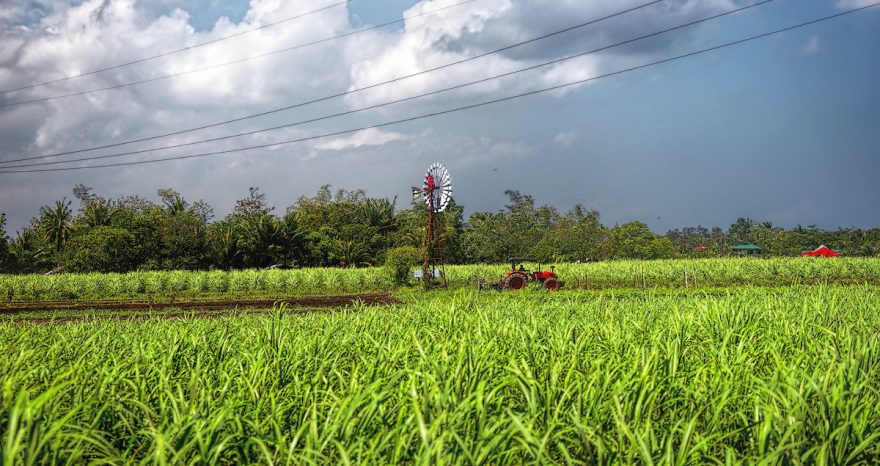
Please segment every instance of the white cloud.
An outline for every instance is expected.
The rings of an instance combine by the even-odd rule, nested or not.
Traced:
[[[811,34],[807,39],[801,48],[801,52],[806,55],[812,55],[818,53],[822,50],[822,46],[820,37],[816,34]]]
[[[457,8],[407,22],[404,34],[388,34],[377,37],[385,44],[374,57],[353,64],[351,68],[351,89],[359,88],[458,61],[570,26],[616,13],[626,8],[616,1],[606,0],[587,2],[580,0],[559,0],[550,9],[542,0],[482,0],[468,8]],[[524,68],[554,59],[602,47],[735,7],[730,0],[679,0],[650,7],[557,36],[426,74],[347,96],[351,106],[358,107],[429,92]],[[573,82],[614,70],[636,58],[643,62],[644,56],[656,54],[691,38],[690,32],[681,32],[669,35],[523,73],[419,100],[419,109],[438,103],[453,104],[510,95]],[[435,2],[421,1],[407,11],[407,16],[434,7]],[[575,88],[551,94],[558,97]]]
[[[836,7],[840,9],[848,9],[859,8],[867,6],[876,3],[875,0],[836,0]]]
[[[396,141],[406,140],[410,137],[400,133],[394,132],[384,132],[377,128],[370,128],[365,130],[359,131],[349,136],[320,141],[312,145],[316,149],[337,151],[365,146],[381,146]]]
[[[575,141],[578,137],[578,131],[564,131],[556,134],[554,138],[554,142],[555,144],[564,148],[570,147]]]

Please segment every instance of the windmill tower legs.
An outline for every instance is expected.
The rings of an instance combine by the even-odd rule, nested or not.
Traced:
[[[446,282],[445,269],[443,261],[442,246],[442,227],[437,216],[434,211],[433,198],[428,196],[428,214],[425,247],[425,260],[423,266],[423,284],[426,288],[435,287],[446,287]]]

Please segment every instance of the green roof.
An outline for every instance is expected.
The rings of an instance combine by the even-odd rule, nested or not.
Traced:
[[[732,247],[733,250],[744,251],[759,251],[762,249],[758,245],[750,242],[740,243]]]

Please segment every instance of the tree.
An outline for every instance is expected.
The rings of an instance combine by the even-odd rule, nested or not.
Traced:
[[[523,195],[517,190],[506,190],[505,194],[510,202],[506,206],[507,211],[503,214],[501,229],[498,236],[504,253],[501,259],[506,261],[508,256],[525,256],[529,254],[534,243],[540,238],[535,202],[531,195]]]
[[[0,213],[0,273],[11,272],[11,258],[9,250],[9,239],[5,231],[6,219],[5,213]]]
[[[129,196],[115,200],[112,204],[115,214],[111,217],[109,226],[120,228],[129,231],[135,238],[138,248],[138,256],[136,262],[136,268],[151,269],[158,269],[162,268],[160,263],[162,255],[162,236],[157,225],[153,222],[154,218],[150,215],[157,208],[155,204],[143,198],[135,196]]]
[[[118,212],[111,200],[99,196],[92,193],[92,188],[79,184],[73,188],[74,195],[80,202],[80,214],[73,220],[74,229],[89,229],[101,226],[109,226],[114,215]]]
[[[279,219],[270,213],[275,209],[268,205],[265,195],[259,192],[259,188],[251,187],[248,196],[237,201],[232,213],[223,220],[221,227],[212,231],[212,238],[221,239],[221,246],[213,248],[212,256],[221,258],[223,266],[230,264],[237,267],[265,267],[277,264],[288,264],[292,262],[295,252],[294,244],[299,237],[295,221],[289,214],[283,219]]]
[[[16,234],[16,238],[11,243],[9,250],[11,269],[16,272],[23,273],[35,272],[51,268],[52,247],[48,245],[38,231],[37,219],[33,219],[30,226],[25,228]]]
[[[258,213],[249,221],[239,224],[240,231],[238,245],[240,249],[242,258],[245,264],[250,267],[265,267],[277,264],[283,264],[288,250],[288,237],[285,226],[280,220],[273,216],[265,213]]]
[[[139,247],[135,237],[127,230],[121,228],[109,226],[99,226],[82,235],[74,237],[65,249],[61,262],[65,269],[76,272],[127,272],[135,269],[138,263]]]
[[[201,268],[207,255],[206,246],[207,239],[206,230],[210,207],[202,201],[192,205],[183,199],[182,195],[171,189],[160,189],[157,193],[163,205],[148,208],[146,214],[148,223],[153,226],[158,236],[159,244],[158,256],[153,258],[157,268],[166,269],[186,269],[191,270]]]
[[[39,223],[40,232],[47,243],[54,245],[55,254],[60,254],[63,246],[69,237],[71,230],[72,212],[70,208],[71,202],[65,198],[56,202],[54,206],[45,206],[41,208]]]
[[[208,225],[206,232],[209,260],[212,265],[224,269],[232,269],[238,266],[241,262],[241,251],[238,245],[238,236],[236,233],[235,225],[225,220]]]
[[[340,267],[355,267],[359,265],[368,265],[370,257],[366,249],[362,244],[349,240],[336,240],[332,252],[338,259]]]
[[[398,237],[396,233],[399,225],[398,218],[394,214],[395,200],[369,198],[363,190],[348,191],[343,189],[337,190],[335,196],[331,196],[330,185],[323,185],[313,197],[300,197],[294,205],[287,210],[294,214],[299,230],[303,232],[302,236],[307,263],[311,265],[347,265],[365,263],[375,264],[380,262],[384,253]]]
[[[747,242],[752,241],[752,227],[756,222],[750,219],[744,218],[737,218],[736,222],[730,225],[727,233],[731,240],[736,243]]]
[[[642,222],[630,222],[622,225],[617,225],[609,230],[608,239],[604,244],[606,257],[617,259],[656,259],[674,257],[675,249],[671,241],[667,238],[656,235]]]

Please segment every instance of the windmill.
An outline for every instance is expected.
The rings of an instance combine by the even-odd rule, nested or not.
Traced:
[[[436,214],[443,212],[450,203],[452,196],[452,188],[451,179],[448,171],[441,163],[434,163],[427,170],[422,188],[413,187],[414,200],[423,197],[427,208],[427,223],[425,245],[425,259],[422,270],[423,283],[427,286],[433,283],[435,278],[440,278],[440,286],[446,286],[445,274],[443,268],[442,235],[443,228],[439,221],[440,217]]]

